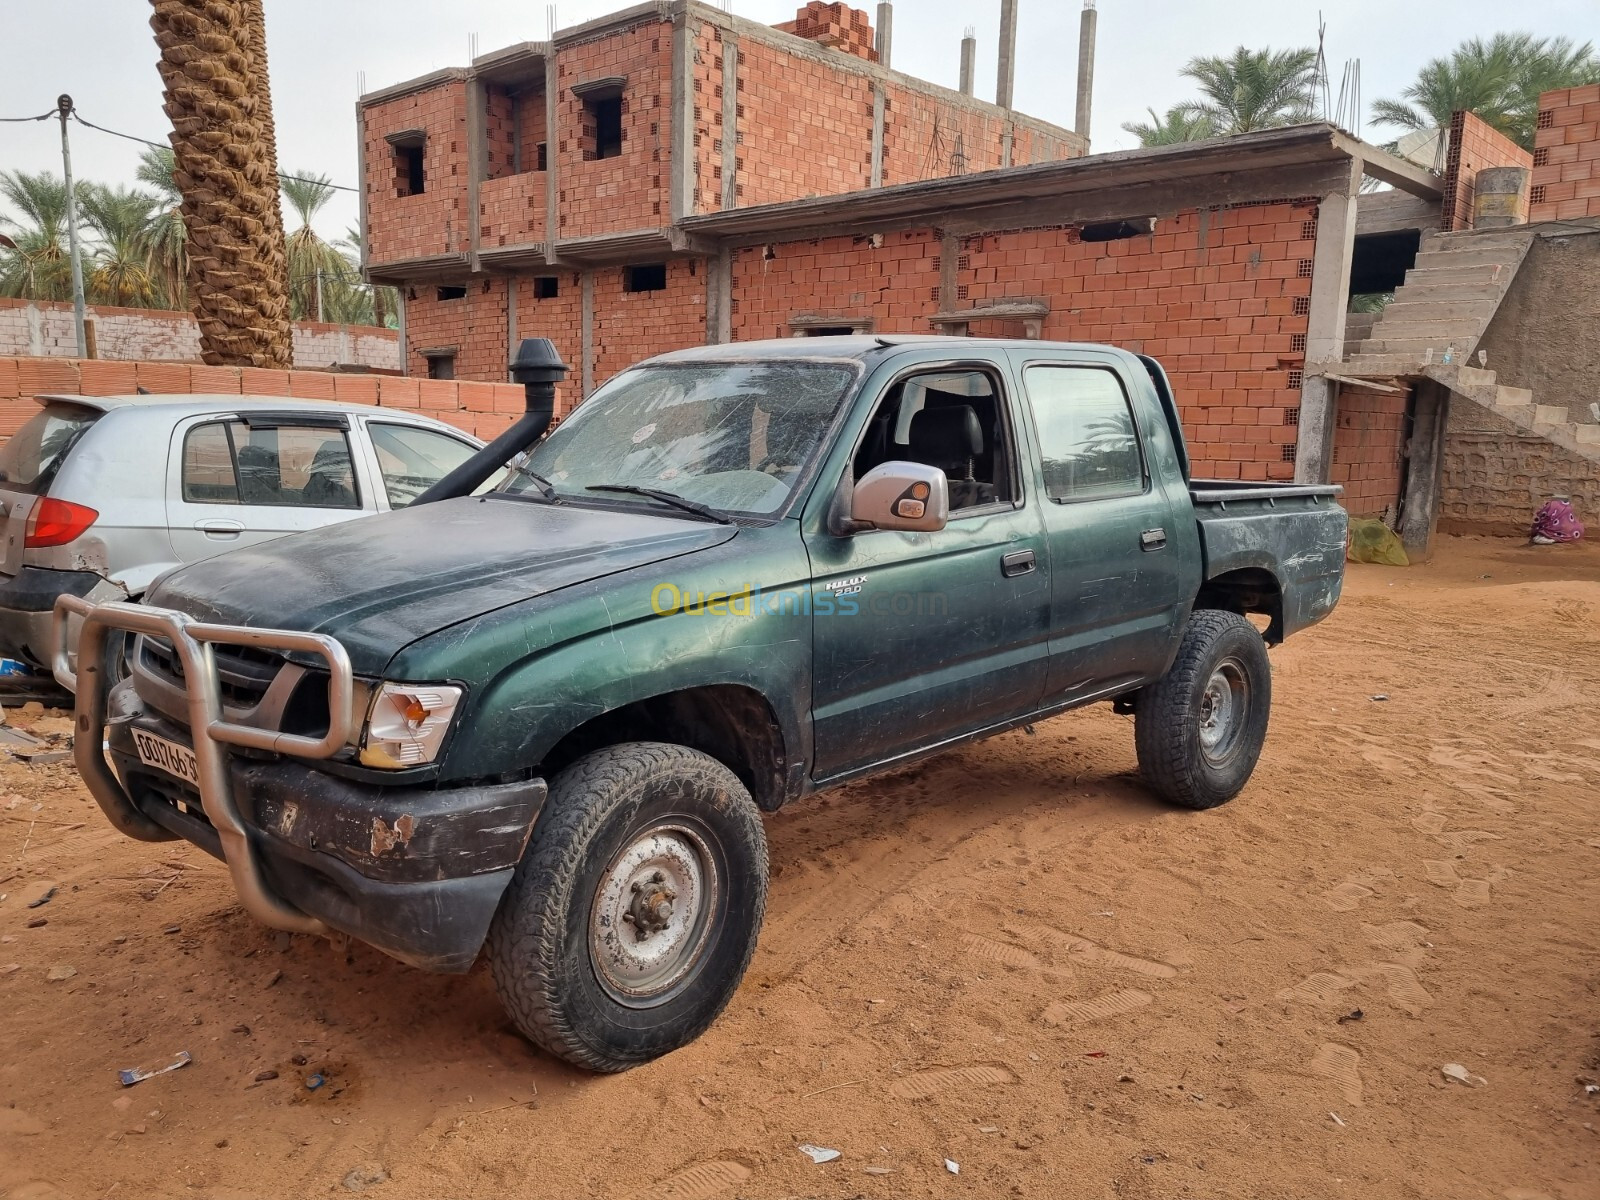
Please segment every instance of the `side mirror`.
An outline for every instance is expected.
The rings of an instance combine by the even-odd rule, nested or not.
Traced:
[[[891,461],[875,467],[854,484],[849,519],[859,527],[912,532],[933,532],[945,528],[949,515],[948,483],[944,472],[934,467],[906,461]]]

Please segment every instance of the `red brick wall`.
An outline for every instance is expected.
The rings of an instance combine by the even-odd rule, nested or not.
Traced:
[[[1400,495],[1408,395],[1401,393],[1387,393],[1353,388],[1345,384],[1339,392],[1330,481],[1346,488],[1341,502],[1352,516],[1381,516],[1385,510],[1396,503]]]
[[[156,394],[210,393],[278,396],[333,400],[418,411],[486,439],[495,436],[525,410],[524,390],[515,384],[418,380],[396,377],[145,362],[120,362],[49,358],[0,358],[0,439],[10,436],[38,410],[31,397],[49,393],[92,395],[126,394],[141,386]]]
[[[556,58],[560,87],[558,123],[559,237],[569,238],[663,226],[670,221],[671,75],[672,28],[668,22],[652,22],[560,49]],[[623,102],[623,142],[620,156],[599,160],[585,157],[585,106],[572,92],[573,86],[612,76],[627,76]]]
[[[846,54],[873,62],[878,62],[874,31],[867,13],[836,0],[810,0],[798,11],[796,20],[776,25],[777,29],[814,41]]]
[[[558,296],[547,299],[535,299],[533,276],[516,278],[516,339],[543,337],[551,340],[569,370],[566,381],[558,387],[557,414],[564,414],[581,400],[581,310],[581,275],[572,269],[551,272],[557,280]]]
[[[468,280],[464,298],[440,301],[436,284],[417,284],[406,291],[406,336],[407,374],[426,378],[429,366],[421,350],[455,348],[455,377],[466,380],[504,381],[507,373],[507,280],[502,277],[482,277]]]
[[[1548,92],[1541,95],[1533,161],[1530,221],[1561,220],[1600,216],[1600,83]]]
[[[362,135],[364,142],[370,261],[378,263],[466,251],[469,243],[466,152],[467,103],[465,82],[449,81],[424,91],[369,105],[364,112]],[[424,161],[425,191],[421,196],[398,196],[397,155],[384,138],[389,134],[412,128],[424,129],[427,136]]]
[[[1291,479],[1308,315],[1296,311],[1310,291],[1310,263],[1315,236],[1314,204],[1287,200],[1162,219],[1153,235],[1104,243],[1083,243],[1067,226],[1000,232],[961,238],[953,309],[1003,301],[1048,300],[1045,339],[1109,342],[1161,358],[1173,380],[1197,472],[1225,478]],[[877,248],[866,238],[836,238],[774,246],[770,261],[761,246],[734,254],[735,340],[789,335],[795,315],[873,321],[877,331],[930,332],[929,318],[940,310],[941,240],[935,230],[887,234]],[[1014,335],[1016,330],[979,324],[972,332]]]
[[[1447,231],[1474,228],[1475,181],[1478,171],[1488,168],[1532,165],[1532,156],[1471,112],[1459,111],[1453,114],[1443,184],[1444,195],[1441,210],[1441,229]]]
[[[999,169],[1004,163],[1004,137],[1007,123],[999,114],[962,108],[944,101],[935,94],[893,83],[886,87],[884,184],[891,185],[957,174],[952,161],[959,136],[965,164],[964,174]],[[1012,164],[1021,165],[1075,156],[1066,145],[1025,126],[1013,123]]]
[[[621,268],[598,269],[594,273],[594,381],[596,386],[645,357],[705,343],[707,286],[704,263],[690,259],[677,259],[667,263],[667,288],[663,291],[628,293],[623,290],[624,272]]]

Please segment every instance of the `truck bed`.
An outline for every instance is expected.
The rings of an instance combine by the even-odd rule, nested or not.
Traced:
[[[1266,571],[1275,579],[1283,602],[1268,638],[1274,642],[1321,620],[1335,607],[1342,588],[1348,517],[1337,501],[1343,489],[1336,485],[1308,485],[1246,481],[1192,480],[1189,486],[1198,526],[1207,582],[1234,572]]]

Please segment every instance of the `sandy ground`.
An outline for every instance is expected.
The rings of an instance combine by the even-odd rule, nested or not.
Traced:
[[[774,886],[760,952],[728,1014],[695,1046],[623,1077],[587,1077],[534,1053],[507,1028],[484,969],[463,978],[428,977],[365,948],[271,933],[239,913],[220,867],[192,848],[142,845],[114,836],[67,766],[0,765],[0,1196],[15,1198],[250,1197],[368,1192],[381,1197],[827,1197],[1586,1198],[1600,1196],[1600,1101],[1579,1080],[1599,1076],[1600,720],[1600,546],[1546,549],[1451,538],[1434,564],[1407,570],[1355,566],[1335,617],[1275,652],[1276,708],[1266,756],[1245,794],[1214,813],[1175,812],[1150,800],[1136,780],[1130,724],[1101,706],[807,802],[769,821]],[[193,1065],[124,1090],[117,1069],[158,1063],[186,1049]],[[816,1166],[796,1148],[807,1141],[843,1154]],[[1461,1063],[1483,1086],[1446,1081],[1444,1063]],[[53,882],[59,891],[37,910],[24,905]],[[16,723],[60,728],[51,713]]]

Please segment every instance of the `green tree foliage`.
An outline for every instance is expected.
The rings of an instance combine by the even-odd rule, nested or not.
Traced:
[[[1158,115],[1153,108],[1149,110],[1150,122],[1125,122],[1121,128],[1138,137],[1142,146],[1149,147],[1171,145],[1195,141],[1216,136],[1217,131],[1210,117],[1185,106],[1169,108],[1165,116]]]
[[[1269,48],[1255,51],[1240,46],[1228,57],[1195,57],[1180,72],[1197,83],[1203,99],[1179,107],[1190,115],[1208,119],[1217,134],[1236,134],[1302,123],[1317,118],[1312,92],[1316,69],[1316,52],[1308,47],[1274,52]]]
[[[1527,33],[1499,33],[1488,39],[1475,38],[1465,41],[1447,57],[1430,60],[1398,99],[1377,101],[1373,106],[1374,121],[1408,130],[1447,127],[1454,111],[1470,111],[1526,149],[1532,149],[1540,93],[1600,81],[1600,62],[1591,43],[1576,44],[1567,37],[1537,38]]]

